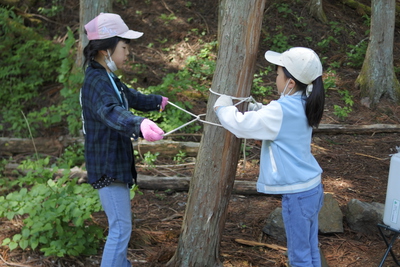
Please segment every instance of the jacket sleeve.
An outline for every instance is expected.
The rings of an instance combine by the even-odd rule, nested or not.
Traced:
[[[130,108],[141,111],[150,111],[159,110],[161,106],[162,99],[162,95],[148,94],[143,94],[136,90],[124,86],[124,90],[126,93],[125,95],[128,101],[128,104]]]
[[[144,119],[143,117],[134,115],[131,111],[127,110],[121,106],[120,101],[117,96],[114,90],[109,83],[103,80],[99,80],[98,82],[93,84],[91,88],[93,91],[90,101],[92,112],[94,113],[98,120],[102,121],[108,127],[113,129],[117,131],[121,134],[130,137],[134,137],[136,138],[140,136],[140,124]]]
[[[234,106],[221,107],[218,111],[217,115],[223,127],[231,132],[239,138],[255,139],[260,140],[274,140],[279,133],[282,123],[283,114],[281,106],[277,101],[271,101],[270,104],[262,106],[262,108],[256,111],[249,111],[242,113]]]

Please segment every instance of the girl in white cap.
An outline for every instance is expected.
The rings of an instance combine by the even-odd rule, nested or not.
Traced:
[[[113,72],[122,67],[129,53],[129,40],[141,37],[144,33],[130,30],[118,14],[102,13],[85,25],[85,28],[89,42],[83,51],[85,58],[84,67],[86,67],[84,84],[81,90],[81,100],[85,139],[85,156],[88,181],[94,188],[98,190],[101,202],[107,216],[109,225],[107,241],[104,248],[101,267],[128,267],[132,265],[127,258],[127,249],[131,234],[132,222],[130,195],[130,189],[136,181],[137,174],[135,168],[134,157],[131,139],[141,137],[149,141],[162,140],[164,132],[153,122],[146,118],[134,115],[130,110],[131,108],[142,111],[163,110],[167,104],[168,98],[158,95],[145,95],[133,89],[129,88],[116,77]]]
[[[307,267],[320,267],[321,263],[318,245],[318,214],[323,204],[323,187],[321,183],[321,176],[322,170],[311,152],[312,127],[318,127],[323,114],[325,95],[322,78],[322,65],[316,53],[309,48],[297,47],[288,50],[283,53],[268,51],[264,54],[266,59],[277,66],[276,86],[281,96],[279,100],[271,101],[268,105],[254,104],[249,104],[249,111],[242,113],[232,104],[231,96],[221,95],[213,106],[222,126],[240,138],[255,139],[262,140],[262,144],[260,160],[260,172],[257,184],[257,190],[264,194],[282,194],[282,213],[286,232],[289,262],[292,267],[302,266]]]

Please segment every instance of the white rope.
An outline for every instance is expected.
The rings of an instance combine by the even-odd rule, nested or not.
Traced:
[[[194,117],[196,118],[192,120],[170,131],[162,135],[165,136],[166,136],[172,133],[181,129],[194,122],[197,121],[204,123],[210,124],[211,125],[218,126],[222,127],[222,125],[215,123],[207,121],[201,119],[201,117],[207,115],[205,114],[196,115],[184,109],[173,103],[169,101],[167,103],[189,114]]]
[[[206,114],[201,114],[197,115],[192,113],[188,111],[169,101],[167,103],[190,115],[196,118],[192,120],[168,132],[162,135],[166,136],[181,129],[194,122],[197,121],[207,124],[222,127],[222,125],[204,120],[201,119],[202,116],[206,116]],[[235,100],[241,100],[237,103],[233,105],[236,106],[244,102],[255,102],[254,98],[252,96],[246,97],[230,97]],[[208,90],[213,94],[221,96],[222,94],[217,93],[211,90],[211,88]]]
[[[232,99],[235,100],[241,100],[237,103],[233,105],[236,106],[244,102],[251,102],[256,103],[256,102],[252,96],[246,97],[235,97],[231,96]],[[219,96],[224,95],[216,92],[215,92],[210,88],[209,87],[209,91],[214,94]]]

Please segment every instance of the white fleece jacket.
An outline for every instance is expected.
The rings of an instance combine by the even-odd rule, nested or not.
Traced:
[[[308,124],[307,118],[305,114],[305,102],[300,92],[292,95],[282,97],[278,100],[272,101],[267,105],[263,105],[262,108],[256,111],[248,111],[244,113],[239,112],[235,106],[220,107],[216,113],[223,127],[230,131],[239,138],[253,139],[262,140],[262,144],[260,160],[260,172],[257,184],[257,191],[266,194],[281,194],[294,193],[306,191],[315,187],[321,183],[321,176],[322,170],[318,163],[311,152],[311,146],[312,128]]]

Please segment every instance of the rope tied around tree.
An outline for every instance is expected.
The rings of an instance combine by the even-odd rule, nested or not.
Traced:
[[[222,127],[222,125],[201,119],[201,117],[203,117],[207,115],[205,114],[201,114],[197,115],[192,113],[188,111],[169,101],[167,103],[182,111],[194,117],[194,119],[170,131],[164,134],[163,136],[166,136],[179,130],[187,126],[188,125],[197,121],[207,124]],[[247,97],[235,97],[231,96],[232,100],[236,100],[240,101],[233,105],[236,106],[244,102],[251,102],[256,103],[255,99],[251,96]],[[222,95],[222,94],[215,92],[210,88],[209,91],[213,94],[220,96]]]

